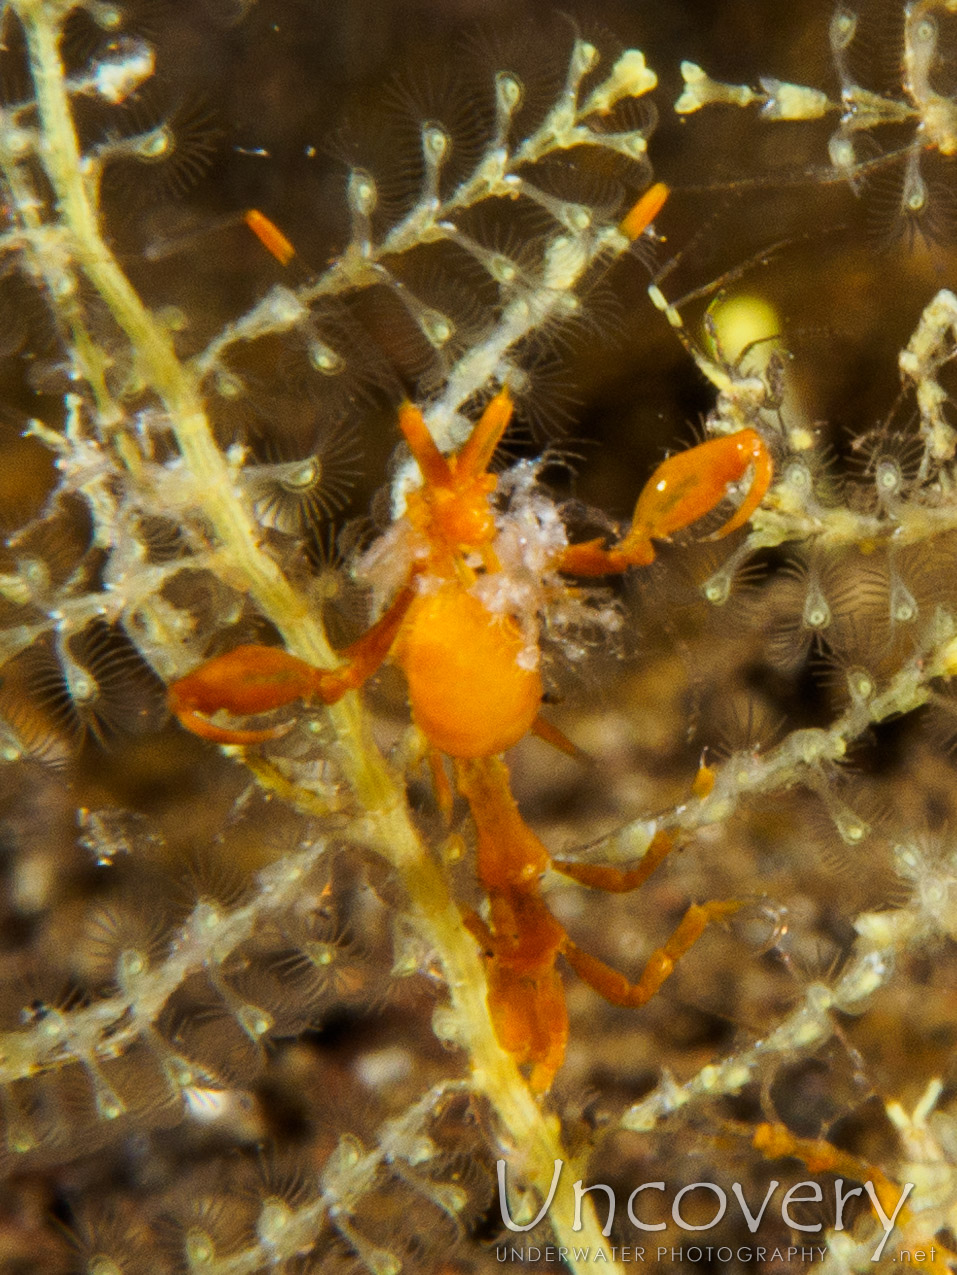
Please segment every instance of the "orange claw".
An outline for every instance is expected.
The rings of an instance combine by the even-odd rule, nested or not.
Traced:
[[[250,730],[221,727],[208,720],[209,716],[221,710],[239,717],[269,712],[300,700],[317,700],[329,705],[336,702],[349,691],[357,689],[383,664],[417,594],[413,583],[402,589],[386,612],[361,638],[341,652],[344,662],[339,669],[321,670],[277,647],[246,644],[208,661],[168,687],[169,708],[185,728],[203,738],[223,744],[247,745],[267,741],[284,733],[288,726]]]
[[[731,518],[714,535],[714,539],[727,535],[745,524],[761,503],[773,477],[773,461],[760,435],[752,428],[711,439],[691,449],[668,458],[654,472],[639,496],[631,527],[616,550],[626,555],[636,550],[645,562],[646,547],[651,539],[665,538],[707,514],[722,501],[730,484],[740,481],[749,467],[753,465],[753,478],[747,495]]]
[[[221,709],[235,716],[248,716],[284,706],[315,692],[316,670],[280,648],[246,644],[209,661],[170,686],[168,697],[170,709],[181,723],[191,732],[214,742],[241,745],[263,742],[283,733],[286,727],[257,730],[236,730],[218,726],[206,719]]]
[[[758,507],[773,478],[773,461],[760,435],[751,428],[719,437],[668,458],[656,469],[640,493],[630,528],[620,543],[605,548],[599,539],[569,546],[560,557],[559,569],[573,575],[591,576],[624,571],[631,566],[649,565],[655,558],[652,539],[664,539],[709,513],[724,499],[728,485],[738,482],[753,465],[752,485],[737,511],[711,538],[720,538],[743,526]]]

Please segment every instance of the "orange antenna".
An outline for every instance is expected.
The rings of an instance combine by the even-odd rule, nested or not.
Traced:
[[[296,254],[295,248],[291,242],[277,226],[258,209],[250,209],[243,214],[243,221],[256,236],[271,255],[275,257],[283,266],[287,266]]]

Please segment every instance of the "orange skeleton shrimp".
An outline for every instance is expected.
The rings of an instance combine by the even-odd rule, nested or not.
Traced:
[[[672,848],[671,838],[660,833],[633,870],[554,861],[517,810],[502,754],[533,730],[554,741],[560,734],[538,720],[544,685],[537,665],[528,658],[528,638],[512,613],[490,611],[474,586],[503,571],[494,546],[498,531],[493,500],[499,480],[487,470],[512,413],[512,399],[505,388],[490,400],[467,442],[452,456],[439,452],[420,410],[409,402],[400,408],[399,424],[422,476],[422,485],[408,494],[403,529],[414,551],[411,577],[373,628],[343,652],[343,664],[336,670],[318,670],[279,649],[247,644],[210,661],[170,686],[171,709],[185,727],[211,741],[244,745],[276,737],[277,729],[237,730],[215,724],[209,718],[221,709],[238,716],[264,712],[304,699],[331,704],[363,683],[390,657],[405,674],[412,716],[436,760],[440,753],[453,759],[458,789],[468,802],[477,829],[477,874],[488,901],[488,920],[466,911],[463,921],[482,947],[487,969],[489,1013],[501,1046],[530,1071],[529,1082],[539,1092],[547,1091],[564,1056],[569,1027],[558,961],[560,954],[601,996],[618,1005],[640,1006],[650,999],[711,921],[735,911],[736,903],[693,904],[671,938],[653,954],[637,983],[579,949],[550,912],[541,892],[541,877],[549,865],[586,885],[611,891],[628,891],[643,883]],[[742,526],[760,502],[772,478],[771,458],[754,430],[703,443],[660,464],[639,497],[631,524],[623,538],[608,548],[598,539],[556,550],[548,571],[584,577],[618,572],[654,560],[653,542],[697,520],[721,503],[729,483],[740,481],[753,466],[752,484],[740,507],[718,535]]]
[[[546,1091],[564,1056],[569,1027],[557,959],[561,954],[583,979],[614,1004],[641,1006],[654,994],[710,921],[734,910],[733,902],[693,905],[669,941],[653,955],[636,983],[578,949],[548,910],[539,884],[549,865],[587,885],[615,892],[640,886],[671,849],[670,838],[660,833],[634,870],[553,861],[541,841],[524,822],[511,795],[507,769],[500,755],[536,727],[543,691],[540,672],[520,659],[527,641],[513,616],[491,613],[470,588],[480,576],[499,570],[493,545],[497,527],[491,500],[498,482],[486,469],[511,415],[511,397],[503,390],[490,401],[469,440],[456,455],[445,456],[436,448],[420,410],[407,402],[400,411],[400,425],[423,476],[423,486],[410,494],[405,518],[426,549],[415,570],[425,586],[406,585],[378,622],[346,651],[339,670],[318,670],[277,648],[247,645],[208,662],[170,687],[170,707],[186,728],[212,741],[246,745],[274,737],[277,729],[237,730],[214,724],[208,716],[222,709],[239,716],[264,712],[302,699],[331,703],[362,684],[390,656],[405,673],[413,719],[433,750],[454,758],[458,787],[469,804],[478,833],[478,878],[489,900],[488,921],[468,912],[465,923],[481,944],[488,964],[488,1007],[501,1045],[521,1063],[531,1065],[530,1084]],[[755,476],[746,499],[721,532],[738,527],[760,502],[771,478],[771,461],[756,432],[744,431],[677,455],[660,464],[639,498],[631,526],[619,543],[607,548],[597,540],[566,547],[553,564],[556,571],[577,575],[607,574],[653,561],[653,541],[697,520],[720,502],[730,481],[741,478],[753,463]]]

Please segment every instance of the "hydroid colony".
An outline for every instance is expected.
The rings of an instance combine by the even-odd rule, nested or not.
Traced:
[[[952,388],[957,299],[932,273],[950,260],[953,6],[923,0],[872,24],[883,58],[865,58],[868,14],[809,15],[806,39],[832,56],[831,87],[759,64],[751,86],[685,61],[676,109],[706,142],[683,188],[675,129],[651,137],[660,64],[564,25],[559,67],[504,38],[473,87],[390,89],[386,114],[413,137],[401,163],[354,154],[333,201],[348,223],[325,243],[299,240],[293,199],[225,199],[218,212],[175,201],[227,148],[257,158],[256,141],[189,98],[161,106],[169,53],[207,24],[237,61],[292,15],[12,0],[4,5],[2,306],[8,466],[2,604],[5,877],[0,1064],[5,1190],[0,1235],[9,1270],[144,1271],[485,1270],[505,1229],[495,1161],[507,1162],[508,1218],[523,1225],[551,1205],[527,1240],[564,1246],[573,1269],[636,1237],[626,1213],[605,1237],[599,1199],[575,1200],[576,1178],[622,1193],[657,1179],[761,1198],[770,1182],[857,1176],[885,1207],[914,1182],[883,1256],[944,1269],[955,1246],[953,707],[949,689],[957,655]],[[630,530],[567,490],[572,448],[556,439],[565,376],[614,399],[628,376],[629,429],[573,465],[625,471],[611,499],[631,505],[660,457],[615,462],[676,356],[709,388],[704,446],[695,450],[669,397],[665,461]],[[767,1215],[758,1243],[741,1214],[712,1221],[711,1200],[688,1196],[684,1214],[733,1265],[776,1265],[803,1226],[836,1270],[869,1269],[883,1226],[863,1195],[841,1214]],[[832,238],[845,298],[842,328],[790,218],[797,193],[858,199],[875,233]],[[891,369],[880,410],[860,390],[831,456],[814,408],[851,320],[861,368]],[[486,673],[503,661],[501,684],[535,687],[509,733],[470,756],[435,723],[475,729],[501,707]],[[869,280],[903,239],[926,254],[897,295],[876,320],[864,313]],[[643,1261],[695,1265],[679,1220],[645,1196],[656,1242]],[[439,703],[410,645],[435,631],[462,666]],[[673,252],[693,184],[710,206],[642,302],[649,262]],[[737,199],[730,255],[708,287],[707,253],[721,254],[721,188]],[[777,129],[788,164],[770,179],[750,162]],[[620,1008],[605,969],[634,982],[650,958],[657,975]],[[641,380],[612,340],[640,315]],[[454,594],[456,624],[402,626]],[[822,304],[817,331],[791,316],[787,292]],[[346,524],[340,512],[361,477],[370,512]],[[722,924],[670,932],[716,899]],[[528,970],[523,942],[565,934]],[[520,429],[490,454],[513,404]],[[345,647],[362,676],[335,681]],[[587,888],[644,881],[635,895]],[[191,739],[167,709],[208,734]],[[893,72],[871,87],[867,64]]]

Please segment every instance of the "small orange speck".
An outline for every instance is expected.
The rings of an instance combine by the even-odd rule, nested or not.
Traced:
[[[631,240],[636,240],[651,224],[664,205],[670,193],[669,187],[664,182],[656,182],[638,199],[619,225],[620,232]]]
[[[702,800],[709,796],[714,787],[716,779],[716,773],[713,768],[706,765],[700,765],[692,785],[692,791],[694,796]]]
[[[249,209],[243,216],[244,222],[271,254],[285,267],[296,254],[293,244],[273,222],[257,209]]]

